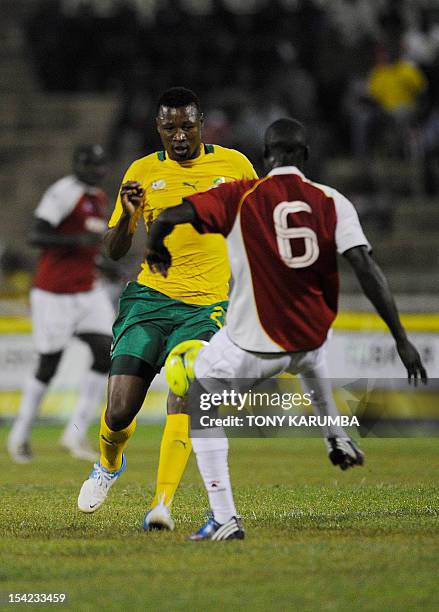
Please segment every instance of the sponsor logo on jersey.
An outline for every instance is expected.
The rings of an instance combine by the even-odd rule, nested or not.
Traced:
[[[221,184],[225,183],[226,181],[225,177],[221,176],[223,177],[218,177],[214,178],[212,184],[212,188],[218,187]]]
[[[152,190],[160,190],[165,189],[165,188],[167,185],[166,181],[164,179],[160,179],[152,182],[151,185]]]
[[[197,185],[199,181],[194,182],[196,183],[183,182],[183,186],[189,187],[195,190],[196,192],[197,188],[196,185]]]

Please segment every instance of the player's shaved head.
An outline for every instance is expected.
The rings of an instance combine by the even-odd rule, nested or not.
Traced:
[[[287,150],[297,146],[307,146],[307,142],[305,128],[299,121],[288,118],[282,118],[275,121],[267,128],[265,136],[265,144],[269,146],[277,146]]]
[[[97,186],[101,183],[107,171],[107,156],[103,147],[98,144],[81,144],[76,147],[73,153],[73,166],[74,174],[83,182],[92,186]]]
[[[298,121],[290,118],[282,118],[273,122],[267,129],[265,133],[265,146],[264,155],[268,169],[278,166],[285,165],[296,165],[301,166],[308,157],[308,145],[306,133],[304,126]]]
[[[106,163],[106,154],[102,146],[98,144],[79,144],[75,149],[73,155],[73,159],[74,163],[82,162],[83,163]]]

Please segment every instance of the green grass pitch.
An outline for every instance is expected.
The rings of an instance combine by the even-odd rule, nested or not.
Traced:
[[[223,610],[377,611],[438,610],[439,530],[439,439],[365,439],[361,444],[366,453],[367,465],[344,473],[330,465],[320,439],[231,439],[230,461],[237,505],[246,522],[247,538],[244,542],[191,543],[185,537],[202,523],[208,503],[192,457],[173,506],[177,529],[172,533],[142,533],[141,524],[147,501],[152,496],[161,427],[140,425],[128,448],[128,469],[111,491],[106,504],[93,515],[83,515],[75,508],[78,491],[91,466],[65,456],[57,447],[60,428],[42,426],[35,429],[33,443],[37,457],[32,465],[14,466],[5,456],[6,429],[0,431],[0,591],[4,602],[6,593],[66,592],[68,604],[37,607],[41,609],[102,610]],[[6,610],[22,606],[5,605]]]

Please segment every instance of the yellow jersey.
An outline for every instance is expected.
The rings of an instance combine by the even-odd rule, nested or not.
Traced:
[[[131,231],[135,231],[139,220],[142,215],[147,229],[159,214],[166,208],[177,205],[187,196],[213,188],[222,183],[242,179],[255,179],[257,175],[250,161],[240,152],[217,145],[202,144],[200,154],[197,158],[182,162],[171,160],[163,150],[134,161],[125,174],[123,182],[130,180],[138,181],[145,190],[144,202],[131,222]],[[144,260],[137,281],[170,297],[190,304],[207,305],[227,299],[230,273],[225,240],[222,236],[213,234],[199,234],[189,223],[176,227],[170,236],[165,239],[165,243],[172,256],[172,264],[167,278],[151,273]],[[117,224],[123,211],[119,193],[113,213],[108,224],[110,228]]]
[[[425,90],[427,85],[426,80],[422,72],[414,65],[405,61],[400,61],[393,64],[384,64],[376,66],[369,75],[368,82],[368,93],[386,110],[390,112],[398,109],[399,107],[410,106],[414,104],[419,94]]]

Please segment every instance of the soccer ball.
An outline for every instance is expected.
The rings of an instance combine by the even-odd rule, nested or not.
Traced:
[[[174,347],[169,354],[165,362],[165,374],[167,382],[172,392],[176,395],[182,397],[187,393],[190,383],[195,379],[194,370],[195,360],[200,349],[209,343],[197,339],[193,339],[181,343]]]

